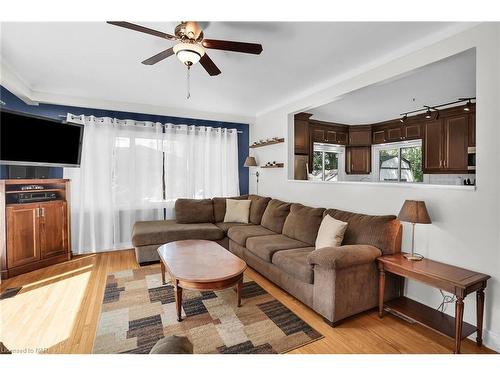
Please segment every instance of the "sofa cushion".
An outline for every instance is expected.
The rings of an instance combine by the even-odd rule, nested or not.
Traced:
[[[347,229],[348,223],[338,220],[329,215],[325,215],[323,219],[319,228],[318,233],[315,244],[315,248],[318,249],[326,247],[334,247],[341,246],[346,229]]]
[[[276,199],[271,199],[268,204],[263,215],[261,222],[262,226],[277,233],[281,233],[283,228],[284,223],[289,213],[290,209],[291,203],[287,203]]]
[[[249,223],[250,210],[250,206],[253,202],[250,200],[240,200],[226,199],[226,213],[224,218],[224,222],[232,222]]]
[[[306,261],[308,256],[314,249],[314,247],[308,247],[306,248],[302,248],[278,251],[272,258],[272,263],[287,274],[303,282],[312,284],[314,280],[314,275],[313,266]]]
[[[285,221],[282,233],[287,236],[309,244],[314,246],[319,228],[323,218],[324,208],[314,208],[295,203],[290,206],[290,212]]]
[[[271,262],[273,256],[277,251],[298,248],[303,248],[309,246],[306,243],[293,239],[281,234],[275,234],[273,235],[268,235],[256,237],[251,237],[247,239],[246,244],[246,248],[252,253],[262,259],[268,262]]]
[[[253,237],[271,235],[278,234],[274,232],[259,225],[243,225],[239,226],[230,227],[227,234],[230,239],[242,246],[246,246],[246,242],[248,238]]]
[[[135,247],[149,245],[161,244],[179,240],[194,239],[217,240],[222,239],[225,235],[224,231],[216,226],[215,224],[209,223],[182,224],[172,220],[159,220],[157,221],[144,221],[135,223],[132,232],[132,242]]]
[[[175,203],[175,207],[176,221],[181,224],[200,223],[214,223],[213,204],[211,199],[177,199]]]
[[[400,222],[395,215],[387,215],[381,216],[360,214],[333,209],[329,209],[325,211],[325,215],[329,215],[338,220],[348,223],[342,245],[349,245],[362,244],[375,246],[382,251],[384,255],[393,253],[399,251],[398,246],[398,235],[400,228]]]
[[[244,223],[226,222],[218,222],[220,223],[215,223],[216,226],[222,230],[227,234],[227,233],[230,228],[240,226],[247,225],[249,225]]]
[[[218,197],[212,198],[213,208],[213,213],[215,222],[223,222],[224,220],[225,215],[226,211],[226,199],[249,199],[248,195],[241,195],[243,196],[227,197],[228,198],[222,197]]]
[[[253,201],[250,208],[250,222],[257,225],[261,224],[262,217],[271,198],[250,194],[247,198]]]

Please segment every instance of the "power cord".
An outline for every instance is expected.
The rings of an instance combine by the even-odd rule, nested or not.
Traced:
[[[441,289],[439,290],[442,296],[442,301],[440,305],[438,306],[437,311],[442,311],[440,312],[445,313],[447,305],[447,304],[455,302],[456,300],[455,296],[449,295],[445,295],[443,291]]]

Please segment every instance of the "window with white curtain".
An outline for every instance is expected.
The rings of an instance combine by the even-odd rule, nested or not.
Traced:
[[[139,124],[132,120],[122,120],[68,115],[68,119],[85,124],[82,152],[81,168],[65,168],[65,178],[72,179],[72,217],[73,249],[78,253],[101,251],[131,247],[131,230],[136,221],[172,218],[174,202],[178,198],[209,198],[215,196],[230,196],[239,195],[237,132],[233,129],[187,126],[146,122]]]

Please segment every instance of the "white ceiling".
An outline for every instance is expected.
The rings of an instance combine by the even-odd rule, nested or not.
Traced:
[[[312,119],[355,125],[375,123],[396,118],[406,111],[418,110],[425,105],[431,106],[451,102],[463,97],[476,97],[476,59],[475,48],[399,76],[381,83],[360,89],[346,95],[333,102],[307,111],[313,114]]]
[[[253,116],[316,85],[380,58],[419,40],[428,38],[459,25],[455,23],[423,22],[397,23],[356,23],[257,22],[210,22],[205,30],[206,38],[223,39],[263,43],[263,53],[259,56],[211,50],[209,54],[222,71],[221,75],[212,78],[198,65],[193,68],[191,76],[191,99],[186,99],[186,69],[174,56],[154,66],[144,66],[141,61],[173,45],[170,41],[99,22],[55,23],[16,23],[1,23],[1,56],[5,63],[33,91],[50,94],[54,97],[69,97],[150,105],[245,116]],[[153,23],[135,22],[159,30],[172,33],[176,22]]]

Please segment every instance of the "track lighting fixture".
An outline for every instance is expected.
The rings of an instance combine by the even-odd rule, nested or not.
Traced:
[[[476,97],[465,97],[461,98],[458,98],[458,100],[446,103],[436,105],[432,106],[424,105],[422,109],[417,109],[412,111],[408,111],[400,114],[401,117],[399,121],[402,123],[406,122],[408,114],[419,114],[421,115],[423,111],[426,119],[431,119],[433,116],[432,112],[436,110],[436,115],[435,120],[439,119],[440,115],[438,108],[447,107],[454,104],[466,102],[464,106],[463,110],[468,112],[472,110],[472,100],[476,100]]]
[[[472,105],[470,98],[465,105],[464,107],[464,111],[470,111],[471,103]]]
[[[427,107],[427,111],[425,113],[425,117],[426,119],[430,119],[432,118],[432,114],[430,108],[431,107]]]

